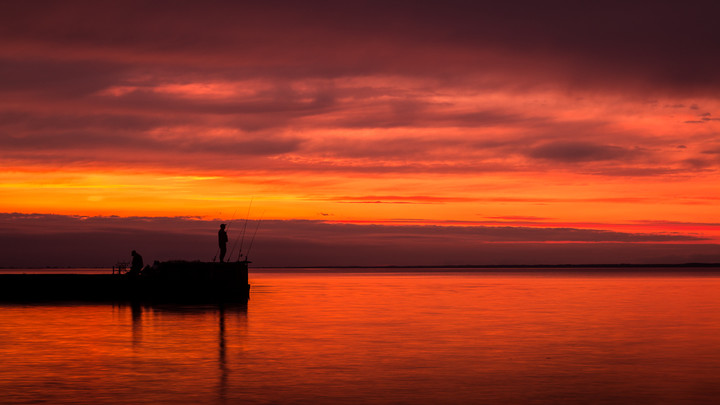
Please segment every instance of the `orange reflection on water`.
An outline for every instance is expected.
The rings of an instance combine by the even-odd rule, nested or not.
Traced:
[[[247,307],[204,307],[81,305],[1,306],[0,386],[9,404],[27,401],[126,403],[288,403],[368,403],[577,402],[688,403],[709,401],[720,393],[716,383],[720,366],[719,278],[702,275],[617,274],[601,276],[586,274],[475,274],[471,273],[423,274],[252,273],[253,290]]]

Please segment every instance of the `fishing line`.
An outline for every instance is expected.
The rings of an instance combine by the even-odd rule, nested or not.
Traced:
[[[243,246],[244,238],[251,209],[254,200],[254,196],[253,195],[249,204],[245,222],[243,228],[241,235],[235,238],[235,241],[228,257],[230,258],[233,256],[235,248],[236,248],[238,243],[238,239],[241,237],[240,247],[238,255],[238,260],[241,255]]]
[[[264,210],[259,220],[258,221],[255,231],[249,245],[248,250],[245,256],[245,260],[247,261],[249,256],[250,251],[252,247],[255,237],[259,228],[260,223],[262,220],[264,216],[265,211]],[[239,256],[238,259],[239,261]]]

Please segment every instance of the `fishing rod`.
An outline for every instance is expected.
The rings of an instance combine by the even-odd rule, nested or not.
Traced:
[[[244,240],[245,232],[246,230],[252,204],[254,200],[254,196],[253,195],[249,204],[245,222],[243,228],[241,235],[242,237],[240,244],[239,256],[241,254]],[[232,248],[228,257],[230,258],[233,256],[235,248],[237,247],[238,239],[240,237],[236,237]]]
[[[225,228],[226,230],[229,229],[230,226],[235,218],[238,208],[236,206],[236,208],[231,219],[228,223]],[[217,248],[216,253],[213,259],[213,262],[215,262],[220,251],[220,250],[219,246],[218,249]]]
[[[257,223],[256,227],[255,232],[254,232],[249,245],[248,250],[245,256],[245,260],[247,261],[249,257],[249,254],[253,244],[256,235],[259,228],[260,223],[262,220],[264,216],[265,211],[264,210],[260,218]],[[238,257],[238,262],[240,258],[241,257]]]

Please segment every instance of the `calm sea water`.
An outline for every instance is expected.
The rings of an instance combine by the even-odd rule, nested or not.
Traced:
[[[266,272],[250,274],[251,298],[247,306],[141,306],[102,304],[0,305],[0,403],[17,404],[117,403],[122,404],[240,404],[370,403],[385,404],[553,403],[714,403],[720,396],[720,277],[710,275],[553,273],[315,273]]]

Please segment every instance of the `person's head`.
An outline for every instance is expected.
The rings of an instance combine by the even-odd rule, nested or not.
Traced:
[[[132,250],[131,254],[132,256],[136,256],[137,254],[138,253],[134,250]]]
[[[226,228],[226,224],[221,224],[220,227],[221,229],[225,229]]]

